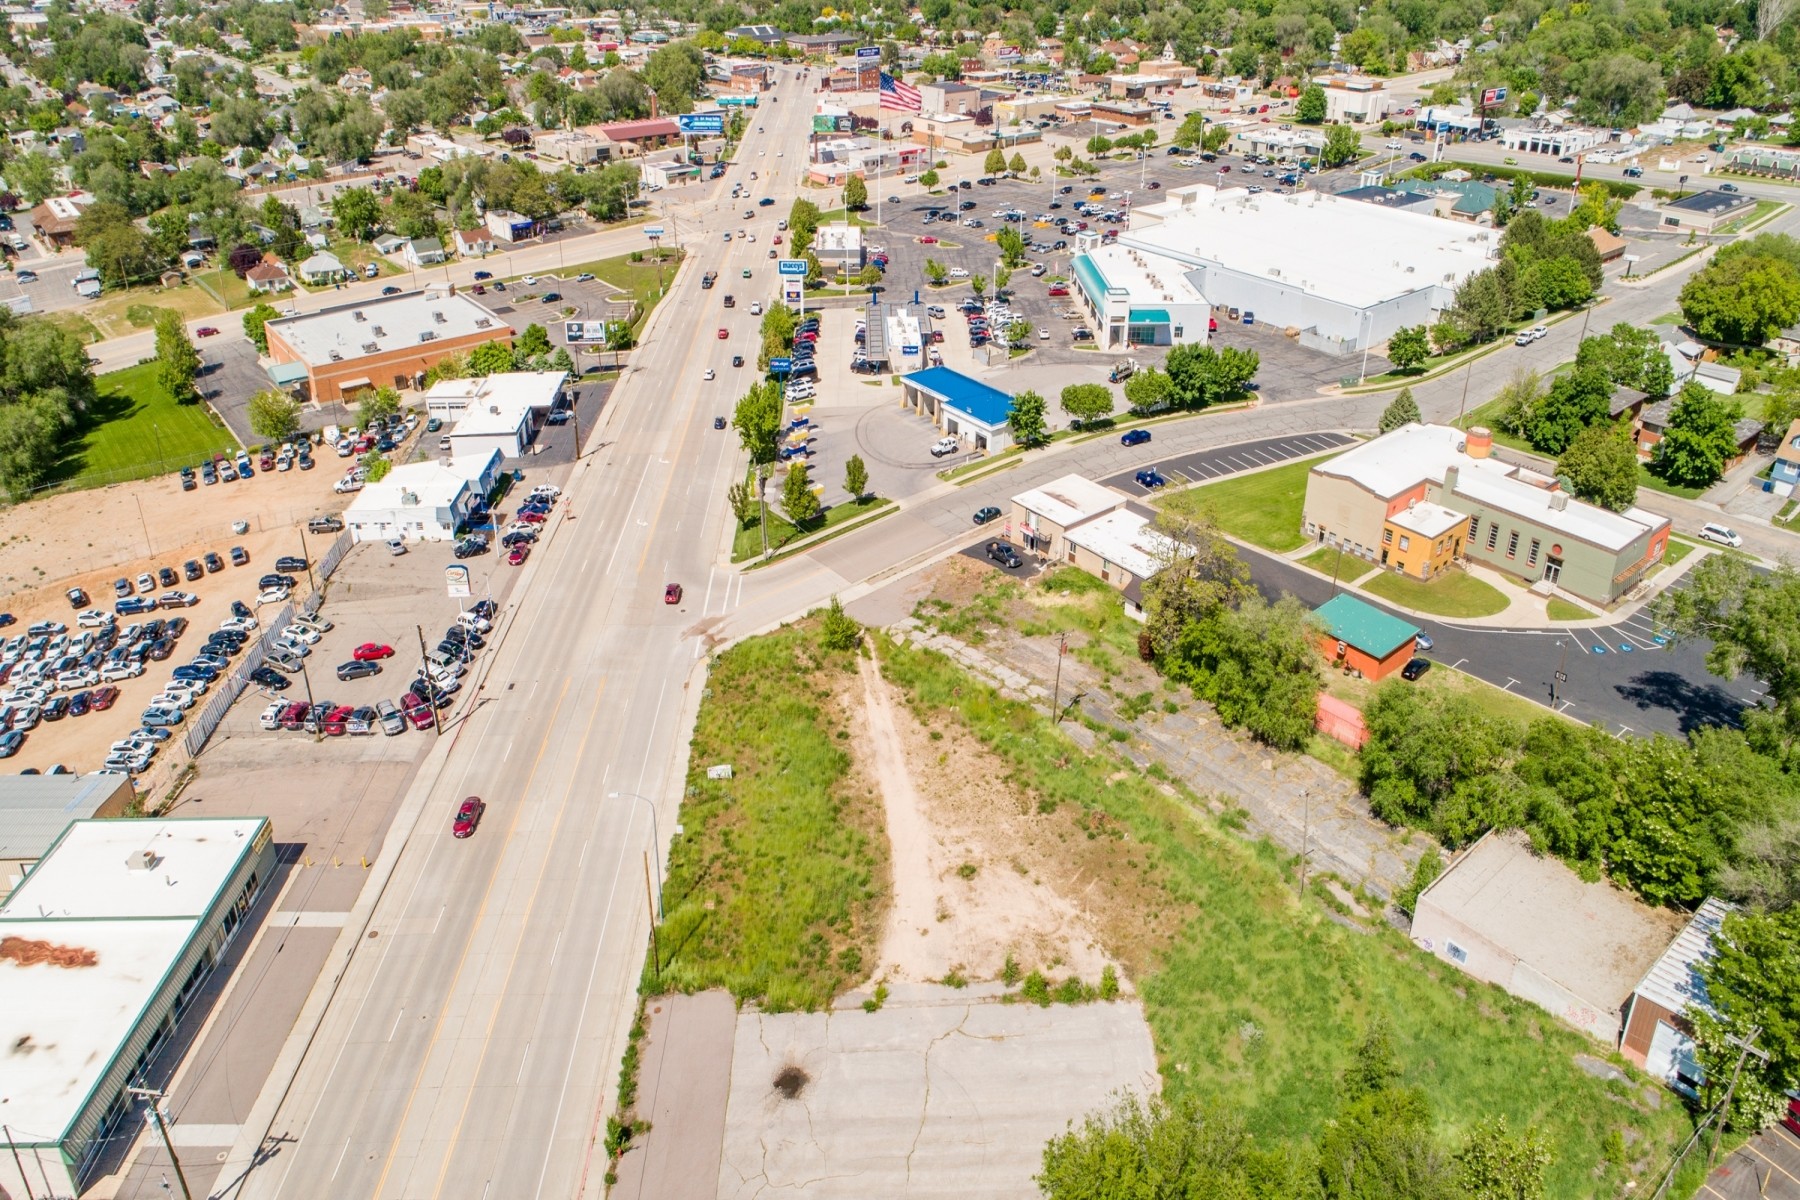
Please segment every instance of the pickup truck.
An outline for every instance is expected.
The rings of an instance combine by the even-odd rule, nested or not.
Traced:
[[[710,289],[715,285],[717,278],[717,271],[708,271],[703,276],[701,282],[702,289]]]

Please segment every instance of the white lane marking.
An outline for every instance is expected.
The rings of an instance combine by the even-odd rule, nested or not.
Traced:
[[[397,1013],[394,1022],[386,1041],[391,1042],[404,1015],[405,1010],[403,1006]]]
[[[350,1145],[351,1139],[347,1138],[339,1157],[334,1166],[331,1178],[335,1180],[339,1172]]]
[[[528,1042],[523,1053],[518,1073],[515,1079],[515,1087],[518,1087],[522,1082],[529,1060],[529,1056],[532,1043]]]
[[[559,929],[555,940],[553,944],[553,950],[548,963],[553,966],[560,949],[560,943],[564,930]]]
[[[642,494],[650,469],[653,464],[647,461],[642,475],[627,506],[628,513],[635,509]],[[624,547],[625,539],[621,538],[615,541],[615,548],[613,554],[609,559],[605,573],[610,576],[619,553]],[[647,525],[646,521],[639,520],[639,525]]]

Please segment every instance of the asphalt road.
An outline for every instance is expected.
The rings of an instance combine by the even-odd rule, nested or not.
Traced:
[[[670,835],[675,823],[706,626],[731,607],[732,581],[712,565],[729,513],[718,500],[738,463],[736,445],[713,431],[698,376],[719,352],[712,340],[690,339],[680,296],[662,307],[573,476],[553,533],[533,556],[492,651],[481,703],[450,732],[402,807],[420,814],[351,960],[273,1122],[264,1155],[232,1193],[248,1197],[567,1197],[599,1194],[605,1167],[600,1113],[615,1084],[647,937],[646,852],[662,857],[652,834]],[[734,273],[763,249],[696,236],[677,291],[696,291],[702,269]],[[809,110],[790,83],[749,146],[802,145]],[[465,841],[448,836],[452,812],[470,794],[488,802],[481,830]],[[663,581],[686,583],[682,605],[663,605]],[[733,316],[746,340],[756,319]],[[229,1164],[222,1178],[233,1179],[248,1162]],[[770,229],[785,204],[765,210]]]

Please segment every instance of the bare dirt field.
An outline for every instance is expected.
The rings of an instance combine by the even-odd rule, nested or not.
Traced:
[[[1084,878],[1085,866],[1069,861],[1060,824],[1039,814],[965,733],[927,729],[895,698],[872,657],[860,662],[861,711],[850,721],[852,749],[861,773],[878,782],[884,803],[891,854],[891,903],[875,975],[892,981],[929,982],[956,973],[980,979],[997,979],[1010,955],[1021,970],[1076,975],[1092,985],[1112,959],[1102,950],[1088,905],[1096,881]]]

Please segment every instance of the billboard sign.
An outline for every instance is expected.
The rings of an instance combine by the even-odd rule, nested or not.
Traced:
[[[1502,103],[1507,99],[1508,89],[1504,87],[1485,89],[1482,96],[1482,106],[1487,107]]]
[[[813,114],[811,128],[814,134],[846,133],[854,131],[854,117],[848,114]]]
[[[782,278],[783,296],[784,303],[796,306],[803,304],[804,298],[804,278],[800,276],[790,276]]]
[[[791,259],[780,259],[778,263],[778,274],[783,277],[792,276],[804,277],[807,273],[807,260]]]
[[[685,135],[720,135],[724,133],[724,115],[720,113],[706,113],[704,114],[679,114],[676,119],[680,132]]]
[[[565,343],[570,346],[595,345],[604,345],[607,339],[606,335],[607,323],[603,321],[564,321]]]
[[[878,46],[858,47],[854,55],[860,62],[873,61],[879,61],[882,52]]]
[[[468,598],[471,594],[469,567],[459,564],[445,566],[444,573],[447,596],[451,598]]]

